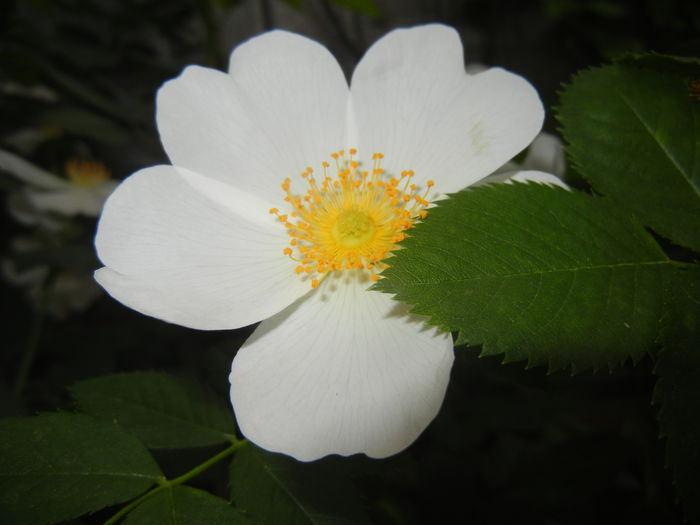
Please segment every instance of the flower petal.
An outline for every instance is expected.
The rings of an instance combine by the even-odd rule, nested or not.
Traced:
[[[570,189],[568,185],[555,175],[537,170],[519,170],[516,165],[514,169],[499,171],[483,179],[471,187],[476,187],[490,184],[505,183],[512,184],[513,181],[522,182],[536,182],[542,184],[546,184],[559,186],[565,189]]]
[[[8,211],[13,218],[22,224],[30,226],[35,226],[46,231],[55,232],[65,227],[66,217],[40,211],[31,203],[28,197],[28,188],[24,187],[17,191],[10,193],[8,197]]]
[[[355,70],[351,85],[351,102],[360,138],[360,151],[380,151],[385,154],[385,169],[397,173],[410,168],[416,172],[416,182],[435,178],[437,191],[448,192],[459,190],[491,173],[528,145],[540,130],[544,116],[542,104],[534,88],[522,77],[497,68],[474,75],[465,72],[461,42],[457,33],[449,27],[436,24],[392,31],[373,45]]]
[[[27,189],[25,195],[28,202],[37,210],[44,212],[54,212],[68,216],[81,214],[90,217],[95,217],[99,216],[105,200],[118,184],[114,181],[108,181],[94,188],[89,188],[73,185],[54,191],[42,191]]]
[[[562,142],[560,138],[547,132],[541,132],[535,139],[530,146],[522,164],[522,169],[541,171],[563,177],[566,172],[566,163],[564,150]]]
[[[99,257],[107,267],[96,272],[96,279],[113,297],[137,311],[171,322],[198,329],[227,329],[241,327],[261,320],[281,310],[308,291],[311,285],[294,275],[294,263],[281,252],[289,240],[284,230],[265,209],[255,216],[255,206],[240,205],[256,199],[219,182],[217,201],[208,197],[213,191],[213,180],[169,166],[156,166],[136,173],[124,181],[106,202],[95,241]]]
[[[407,314],[405,305],[394,301],[388,295],[366,290],[370,282],[363,274],[347,271],[328,275],[317,289],[287,309],[261,324],[235,357],[230,377],[232,402],[241,431],[254,443],[271,451],[282,452],[303,461],[314,460],[330,454],[348,455],[361,452],[373,457],[385,457],[399,452],[412,443],[438,412],[444,396],[454,356],[451,336],[424,325],[423,319]]]
[[[507,173],[504,175],[509,175],[505,183],[512,183],[512,181],[521,182],[536,182],[542,184],[546,184],[558,186],[568,190],[571,188],[563,181],[553,174],[535,170],[523,170],[521,171]]]
[[[63,180],[59,177],[36,166],[28,162],[22,158],[14,154],[4,150],[0,150],[0,169],[9,172],[28,184],[29,184],[41,189],[52,190],[60,190],[69,187],[69,183]]]
[[[178,78],[165,83],[158,93],[157,106],[157,123],[163,145],[173,164],[239,187],[263,198],[283,198],[279,185],[285,177],[298,174],[308,166],[317,167],[332,152],[344,146],[348,86],[341,69],[333,57],[323,46],[304,37],[283,31],[273,31],[252,39],[235,49],[231,56],[230,75],[215,70],[199,67],[187,67]]]

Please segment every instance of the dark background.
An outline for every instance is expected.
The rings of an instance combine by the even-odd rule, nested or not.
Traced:
[[[525,76],[535,85],[549,110],[544,129],[557,131],[552,109],[557,103],[557,89],[578,69],[598,65],[624,52],[650,51],[699,56],[700,9],[694,0],[598,1],[565,0],[515,1],[370,1],[92,0],[14,1],[0,5],[0,148],[12,151],[59,175],[66,159],[77,155],[101,160],[119,180],[142,167],[167,162],[155,132],[154,97],[159,85],[193,63],[224,69],[230,49],[244,40],[271,28],[286,28],[309,36],[327,45],[348,74],[370,44],[391,28],[438,21],[455,26],[462,36],[467,62],[501,66]],[[541,368],[527,370],[524,363],[502,365],[494,358],[477,359],[479,348],[459,348],[445,405],[436,420],[410,450],[386,461],[330,458],[319,463],[354,479],[367,510],[376,523],[455,523],[504,523],[515,520],[542,523],[681,523],[655,420],[656,409],[650,403],[654,383],[652,358],[611,371],[548,374]],[[138,370],[162,370],[197,379],[228,400],[227,376],[233,354],[253,328],[223,332],[197,332],[141,316],[102,294],[85,309],[61,309],[53,285],[63,271],[88,277],[99,264],[92,251],[95,219],[72,217],[67,231],[54,235],[20,225],[2,206],[2,262],[20,268],[49,267],[48,277],[31,288],[2,281],[3,344],[0,359],[0,415],[25,415],[72,406],[64,388],[78,380],[109,373]],[[179,474],[212,451],[159,455],[169,474]],[[225,471],[216,469],[194,483],[225,495]],[[41,248],[18,254],[12,247],[17,236],[32,237]],[[4,173],[0,185],[6,198],[21,185]],[[34,94],[37,87],[51,91],[50,100]],[[75,523],[100,523],[101,514]]]

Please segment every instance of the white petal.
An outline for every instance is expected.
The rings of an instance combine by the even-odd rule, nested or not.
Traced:
[[[318,288],[287,309],[261,324],[235,357],[230,377],[232,402],[241,431],[250,440],[268,450],[285,453],[303,461],[314,460],[330,454],[346,455],[364,453],[372,457],[385,457],[399,452],[412,443],[438,412],[444,396],[454,356],[451,337],[424,325],[423,319],[406,314],[406,306],[379,292],[367,291],[368,279],[360,274],[346,271],[338,275],[330,274]]]
[[[461,43],[454,29],[439,24],[392,31],[372,46],[355,70],[351,85],[351,100],[360,136],[361,151],[380,151],[385,154],[385,168],[393,173],[412,168],[416,174],[416,181],[434,178],[438,192],[456,191],[490,174],[529,144],[540,130],[544,115],[542,104],[534,88],[522,77],[500,69],[491,69],[475,75],[465,73]]]
[[[28,287],[39,287],[46,279],[50,272],[50,268],[46,266],[35,266],[20,269],[11,259],[2,259],[0,262],[0,273],[6,281],[15,286]]]
[[[546,184],[558,186],[563,188],[569,190],[569,186],[556,176],[550,173],[534,170],[524,170],[522,171],[506,173],[507,178],[506,183],[512,183],[512,181],[523,182],[536,182],[542,184]]]
[[[107,267],[96,272],[96,279],[113,297],[137,311],[171,322],[198,329],[227,329],[241,327],[261,320],[281,310],[309,290],[310,285],[294,275],[294,263],[281,253],[289,240],[283,228],[264,209],[256,216],[248,210],[243,215],[236,212],[235,204],[247,200],[247,196],[227,185],[220,184],[218,201],[206,197],[213,187],[205,186],[199,192],[199,183],[207,178],[168,166],[157,166],[140,171],[125,180],[106,202],[95,241],[99,257]],[[258,222],[250,221],[251,217],[258,217]],[[228,200],[232,206],[222,205]]]
[[[8,211],[12,217],[22,224],[30,226],[35,226],[47,232],[54,232],[66,228],[68,219],[66,216],[40,211],[31,203],[27,193],[28,188],[25,187],[18,191],[10,193],[8,197]]]
[[[39,211],[56,213],[68,216],[81,214],[90,217],[95,217],[99,216],[106,197],[112,191],[116,184],[111,184],[93,188],[86,188],[73,185],[57,191],[40,191],[27,189],[26,197],[30,204]]]
[[[63,180],[55,175],[44,170],[30,163],[18,156],[4,150],[0,150],[0,169],[8,172],[14,175],[23,181],[38,188],[55,190],[59,189],[63,189],[69,186],[68,182]]]
[[[540,171],[554,174],[560,177],[564,177],[566,170],[566,161],[562,141],[556,136],[546,132],[541,132],[535,139],[530,146],[522,164],[522,169]]]
[[[200,67],[187,67],[181,76],[164,84],[158,93],[157,106],[157,121],[162,143],[173,164],[236,186],[265,199],[284,198],[280,186],[284,178],[299,174],[308,166],[316,168],[332,152],[345,146],[345,119],[348,94],[347,83],[337,62],[324,47],[304,37],[281,31],[275,31],[252,39],[235,49],[231,57],[231,75],[214,70]]]

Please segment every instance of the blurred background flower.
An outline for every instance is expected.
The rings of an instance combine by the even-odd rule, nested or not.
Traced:
[[[0,170],[14,176],[23,184],[9,196],[9,209],[12,216],[20,222],[27,225],[36,225],[50,229],[56,229],[56,223],[51,221],[52,216],[57,220],[78,215],[95,218],[99,216],[105,200],[117,185],[104,165],[97,161],[72,158],[65,162],[65,177],[61,177],[48,172],[7,151],[0,150]]]

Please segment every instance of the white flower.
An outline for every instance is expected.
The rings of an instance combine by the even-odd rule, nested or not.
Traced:
[[[10,212],[20,222],[30,225],[42,225],[50,229],[56,229],[57,218],[79,215],[99,217],[104,201],[117,185],[116,181],[110,178],[109,171],[99,162],[74,159],[67,161],[65,169],[67,178],[63,178],[46,171],[7,151],[0,149],[0,170],[10,173],[26,184],[20,190],[10,195]]]
[[[563,145],[560,138],[546,132],[541,132],[530,145],[524,158],[521,163],[510,161],[490,175],[482,180],[479,184],[484,184],[517,181],[523,182],[532,181],[554,185],[569,189],[568,185],[562,180],[566,172],[566,163]]]
[[[387,457],[407,447],[435,416],[443,400],[453,360],[452,339],[406,313],[406,307],[384,294],[367,290],[373,274],[383,267],[375,258],[386,256],[409,225],[424,215],[425,201],[460,189],[488,175],[529,144],[541,128],[544,109],[533,87],[521,77],[497,68],[472,76],[465,74],[461,42],[455,30],[438,24],[393,31],[374,44],[354,71],[350,89],[338,64],[324,47],[304,37],[276,30],[250,40],[232,51],[228,73],[192,66],[160,89],[157,102],[157,122],[161,139],[172,165],[149,167],[130,176],[106,202],[95,244],[105,267],[96,272],[96,279],[114,298],[145,314],[197,329],[231,329],[263,321],[235,357],[230,375],[232,404],[242,433],[259,446],[309,461],[334,453]],[[336,164],[330,153],[343,149]],[[397,220],[386,218],[393,206]]]

